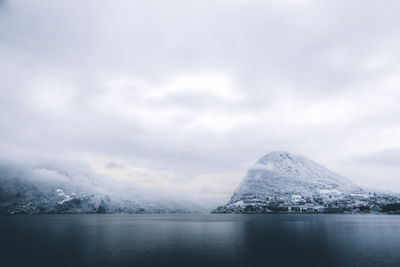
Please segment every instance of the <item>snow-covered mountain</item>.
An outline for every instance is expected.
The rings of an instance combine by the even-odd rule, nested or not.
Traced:
[[[91,169],[89,165],[81,162],[48,161],[32,164],[17,162],[0,162],[0,213],[6,214],[21,213],[113,213],[117,212],[128,213],[179,213],[204,211],[199,205],[173,197],[164,195],[160,192],[154,192],[141,188],[135,184],[113,179],[109,177],[98,174]]]
[[[363,210],[367,211],[378,211],[382,210],[383,206],[390,203],[400,203],[400,197],[392,195],[371,193],[355,185],[348,179],[327,169],[323,166],[313,161],[301,156],[293,155],[287,152],[271,152],[258,160],[255,165],[251,167],[242,182],[236,190],[228,203],[224,206],[216,208],[215,212],[269,212],[278,211],[283,212],[288,211],[299,212],[303,211],[314,212],[324,211],[329,212],[346,211],[351,212]]]

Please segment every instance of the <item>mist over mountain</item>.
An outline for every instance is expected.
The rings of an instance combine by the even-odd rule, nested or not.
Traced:
[[[71,213],[172,213],[205,212],[203,208],[197,204],[181,198],[178,194],[166,194],[162,192],[143,188],[132,182],[115,179],[108,176],[97,173],[86,162],[53,160],[19,161],[8,161],[2,160],[0,164],[0,213],[4,214]],[[247,174],[226,205],[217,208],[214,212],[229,213],[309,212],[324,212],[335,213],[340,212],[355,213],[364,212],[379,213],[383,212],[396,213],[400,211],[400,194],[378,192],[374,190],[363,188],[352,183],[349,179],[331,171],[319,164],[302,156],[293,155],[287,152],[272,152],[260,158],[249,170]]]
[[[380,193],[365,189],[354,184],[347,178],[333,172],[321,165],[304,157],[293,155],[287,152],[271,152],[258,160],[255,165],[250,168],[246,176],[238,187],[229,201],[225,206],[218,207],[214,212],[233,213],[246,213],[291,212],[347,212],[351,213],[358,212],[400,212],[400,196],[396,194]]]
[[[119,180],[94,172],[89,165],[83,162],[71,161],[48,160],[31,163],[16,161],[1,161],[0,166],[0,213],[6,214],[23,213],[31,214],[42,213],[169,213],[203,212],[203,208],[196,204],[186,200],[181,199],[177,196],[167,195],[157,191],[142,188],[131,182]]]

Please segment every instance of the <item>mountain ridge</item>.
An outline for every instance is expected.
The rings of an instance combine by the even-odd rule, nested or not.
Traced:
[[[33,163],[9,162],[1,162],[0,167],[0,214],[29,214],[52,213],[178,213],[205,212],[204,208],[185,200],[166,196],[159,192],[151,192],[133,183],[120,181],[94,172],[89,165],[83,162],[72,161],[50,160]]]
[[[387,204],[400,203],[399,197],[395,195],[372,193],[354,184],[347,178],[331,171],[325,167],[305,157],[296,155],[283,151],[273,151],[260,158],[248,171],[246,175],[226,205],[219,207],[212,212],[233,213],[240,213],[253,212],[257,213],[280,212],[346,212],[351,213],[363,211],[369,211],[378,213],[384,211]]]

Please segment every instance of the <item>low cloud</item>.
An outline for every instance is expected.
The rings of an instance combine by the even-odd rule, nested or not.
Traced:
[[[200,188],[210,188],[210,202],[217,202],[233,192],[248,168],[262,156],[272,150],[285,150],[311,158],[356,181],[367,184],[377,184],[386,172],[384,185],[400,191],[395,172],[400,144],[399,74],[400,42],[398,31],[400,3],[394,2],[384,4],[374,1],[337,1],[328,3],[312,1],[167,1],[146,2],[122,0],[96,3],[77,1],[29,1],[0,1],[0,153],[8,157],[28,156],[87,160],[97,171],[114,172],[119,178],[128,175],[116,172],[136,168],[135,175],[144,184],[179,191],[187,190],[198,200],[204,195]],[[369,158],[354,160],[361,155],[372,155],[377,151],[383,151]]]
[[[381,166],[396,167],[400,168],[400,149],[383,149],[367,155],[357,157],[354,161],[359,164],[366,164],[376,166]]]
[[[109,168],[113,169],[114,168],[123,168],[123,165],[120,164],[116,162],[112,161],[108,162],[110,163],[107,163],[106,167]]]

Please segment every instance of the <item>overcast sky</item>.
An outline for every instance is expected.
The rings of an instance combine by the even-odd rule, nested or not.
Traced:
[[[0,152],[3,157],[53,157],[88,161],[96,171],[119,178],[132,180],[142,185],[185,194],[210,205],[221,204],[228,198],[252,164],[261,156],[273,150],[283,150],[306,156],[349,178],[360,185],[400,191],[400,1],[309,1],[305,0],[245,1],[237,0],[227,1],[104,1],[0,0]]]

